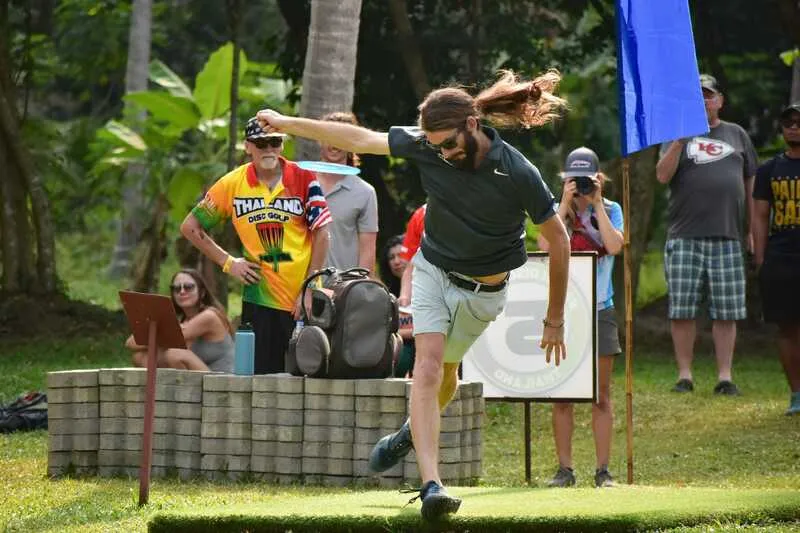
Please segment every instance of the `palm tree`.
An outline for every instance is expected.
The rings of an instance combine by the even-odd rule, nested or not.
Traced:
[[[118,278],[131,273],[133,253],[143,229],[143,222],[146,218],[146,213],[143,189],[146,179],[147,168],[142,163],[132,163],[128,168],[126,174],[126,186],[123,191],[123,204],[117,241],[108,270],[109,277]],[[147,90],[151,45],[152,15],[152,0],[133,0],[129,31],[129,42],[126,72],[126,94]],[[126,107],[126,113],[136,113],[131,107]]]
[[[327,113],[338,111],[350,111],[353,101],[358,39],[362,0],[312,0],[308,43],[303,76],[303,91],[300,110],[301,117],[318,118]],[[297,159],[317,159],[319,152],[318,145],[314,142],[300,139],[297,146]]]

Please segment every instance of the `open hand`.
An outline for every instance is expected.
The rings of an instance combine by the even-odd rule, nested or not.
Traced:
[[[551,359],[554,355],[556,367],[560,365],[561,360],[566,359],[566,350],[564,340],[564,328],[563,323],[560,327],[544,326],[540,347],[545,350],[546,363],[550,364]]]
[[[229,274],[241,282],[246,285],[250,285],[258,283],[261,278],[260,269],[260,265],[250,262],[243,258],[235,258],[229,270]]]

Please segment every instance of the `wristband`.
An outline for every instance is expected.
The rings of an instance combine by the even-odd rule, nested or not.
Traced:
[[[559,324],[555,324],[550,322],[545,318],[542,322],[545,327],[556,328],[560,328],[564,326],[564,320],[562,320]]]
[[[222,271],[225,273],[229,273],[234,261],[234,260],[233,256],[229,255],[228,256],[225,262],[222,267]]]

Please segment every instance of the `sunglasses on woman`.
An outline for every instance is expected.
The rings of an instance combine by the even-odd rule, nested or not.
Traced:
[[[268,147],[277,148],[281,146],[283,142],[283,137],[267,137],[265,138],[260,138],[250,139],[250,142],[254,144],[257,148],[262,150]]]
[[[183,291],[188,293],[193,291],[196,287],[196,283],[184,283],[180,284],[176,284],[171,287],[173,293],[179,293]]]
[[[793,126],[800,128],[800,117],[784,117],[780,122],[782,127],[788,129],[792,128]]]

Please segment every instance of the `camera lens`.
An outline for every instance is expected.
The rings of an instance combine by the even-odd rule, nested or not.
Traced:
[[[576,187],[576,191],[581,195],[587,195],[591,194],[594,190],[595,186],[590,177],[586,176],[579,176],[575,178]]]

